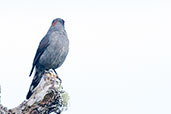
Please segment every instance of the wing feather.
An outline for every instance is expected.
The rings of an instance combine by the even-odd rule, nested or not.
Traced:
[[[41,41],[39,44],[39,46],[36,52],[33,62],[32,68],[29,76],[31,76],[32,72],[33,72],[34,68],[38,61],[41,56],[48,46],[49,44],[49,39],[46,35]]]

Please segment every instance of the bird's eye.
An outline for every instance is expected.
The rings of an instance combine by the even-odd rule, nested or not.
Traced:
[[[52,26],[56,26],[55,25],[57,21],[54,21],[52,24]]]

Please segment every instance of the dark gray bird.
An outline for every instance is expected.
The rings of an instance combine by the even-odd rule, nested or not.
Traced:
[[[52,69],[56,73],[55,69],[61,66],[63,63],[68,53],[69,49],[69,42],[66,31],[65,32],[64,24],[64,20],[60,18],[56,18],[58,19],[54,19],[47,33],[41,41],[40,40],[39,46],[35,55],[33,62],[31,71],[29,76],[31,76],[34,69],[34,68],[36,69],[34,77],[30,86],[30,87],[29,91],[26,97],[26,99],[29,99],[33,92],[36,86],[37,86],[41,79],[43,73],[47,70]]]

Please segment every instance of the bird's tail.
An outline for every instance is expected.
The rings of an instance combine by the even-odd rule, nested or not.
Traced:
[[[33,79],[29,89],[29,91],[26,97],[26,99],[29,99],[30,97],[33,93],[35,89],[39,83],[42,77],[43,73],[44,72],[38,71],[36,71],[36,72]]]

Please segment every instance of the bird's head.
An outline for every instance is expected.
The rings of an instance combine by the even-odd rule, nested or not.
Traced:
[[[65,23],[63,19],[59,18],[57,18],[53,20],[51,25],[51,29],[56,30],[63,30],[64,28],[64,23]]]

